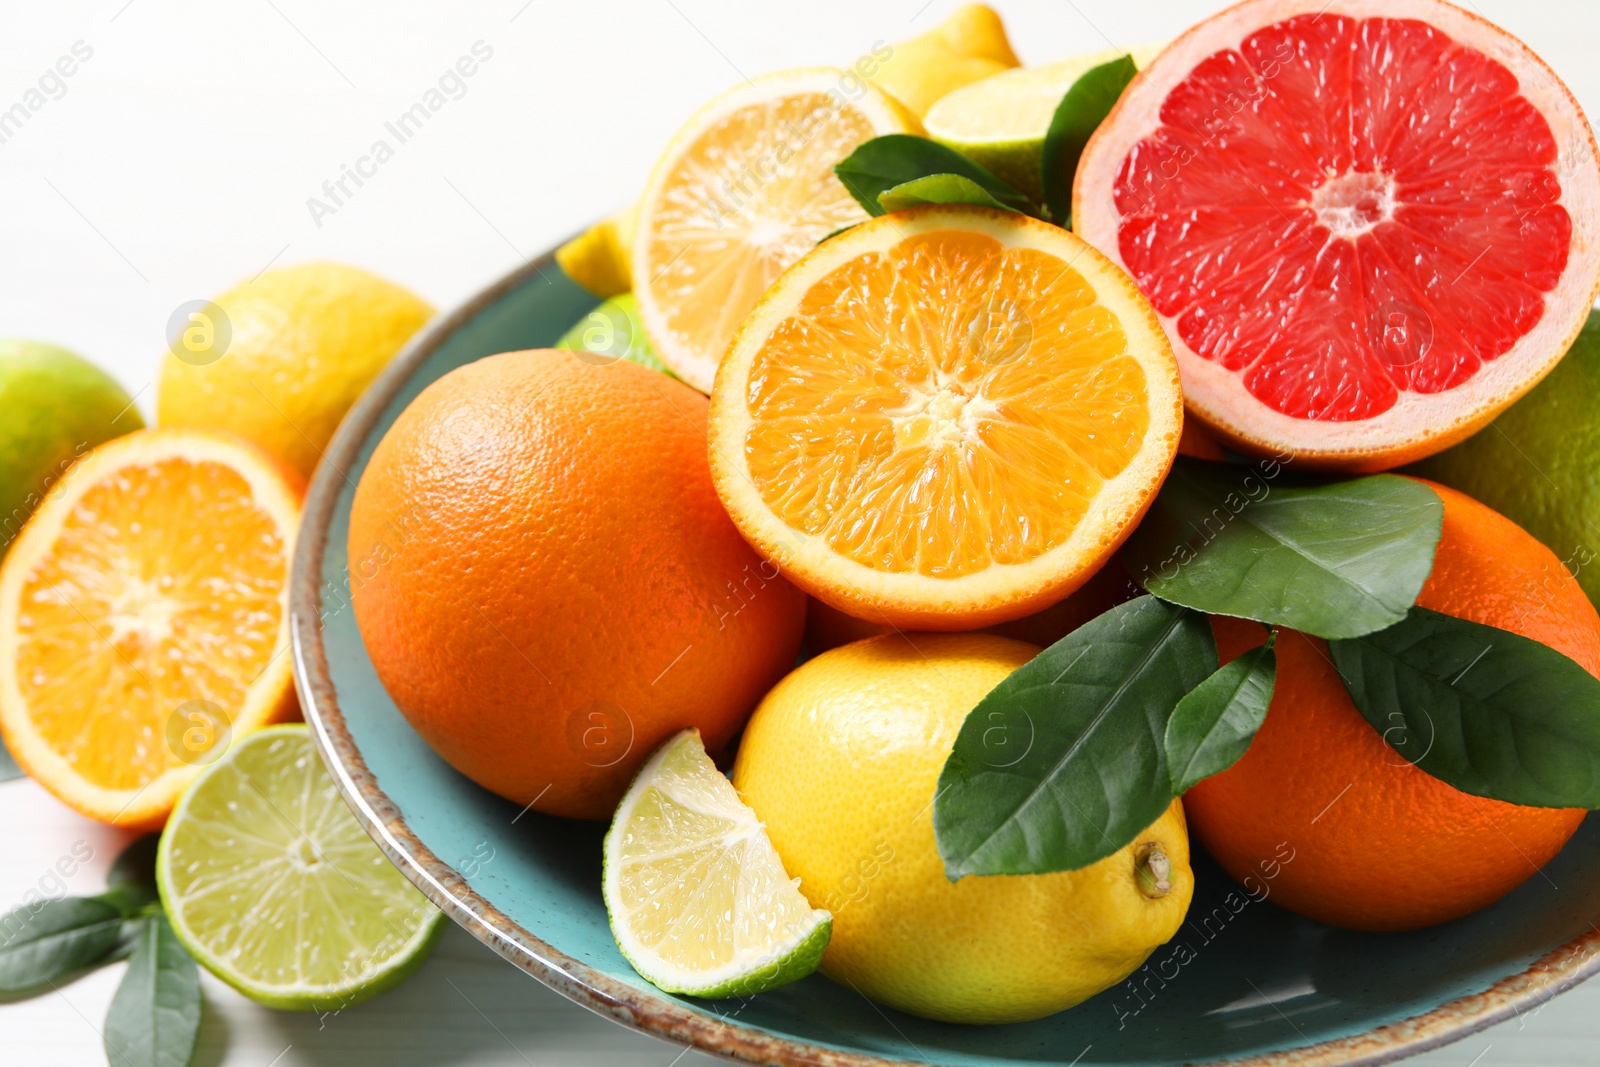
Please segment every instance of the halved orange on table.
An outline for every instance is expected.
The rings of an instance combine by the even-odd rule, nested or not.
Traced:
[[[745,536],[806,592],[851,615],[905,629],[964,630],[1022,617],[1060,600],[1095,574],[1143,515],[1171,464],[1183,424],[1177,363],[1154,312],[1128,276],[1072,233],[1010,211],[939,204],[886,215],[824,242],[783,275],[746,319],[717,372],[709,431],[713,477],[721,499]]]
[[[288,650],[287,578],[304,488],[296,473],[243,440],[199,431],[162,428],[133,434],[101,446],[74,464],[30,520],[0,566],[0,731],[19,765],[66,804],[93,818],[137,831],[160,828],[184,787],[203,765],[221,755],[229,738],[293,716],[296,709]]]

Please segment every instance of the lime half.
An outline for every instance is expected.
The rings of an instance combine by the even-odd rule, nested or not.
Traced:
[[[820,962],[831,932],[832,914],[812,908],[789,878],[760,821],[708,757],[697,730],[688,729],[668,740],[642,767],[620,805],[604,844],[603,893],[614,935],[622,953],[643,977],[665,991],[705,997],[745,996],[772,989],[810,974]]]
[[[940,98],[923,117],[928,135],[979,163],[1038,203],[1042,202],[1041,151],[1055,111],[1066,92],[1087,70],[1125,54],[1119,49],[1077,55],[1048,65],[1010,69],[962,87]],[[1134,46],[1128,51],[1141,71],[1165,45],[1157,43]]]
[[[177,936],[200,963],[248,997],[277,1009],[337,1011],[396,985],[422,963],[441,931],[443,916],[380,852],[345,804],[315,751],[306,726],[295,724],[262,729],[236,741],[223,757],[200,774],[177,804],[162,835],[156,862],[161,900]]]

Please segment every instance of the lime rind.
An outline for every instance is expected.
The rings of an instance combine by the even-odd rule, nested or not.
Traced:
[[[175,933],[194,958],[220,979],[259,1004],[282,1010],[336,1012],[398,985],[424,962],[444,930],[443,916],[381,853],[343,802],[317,756],[303,723],[264,728],[234,743],[225,756],[205,769],[176,805],[158,846],[156,871],[159,893]]]
[[[667,740],[640,769],[618,809],[604,844],[603,894],[613,934],[621,953],[639,974],[665,992],[709,998],[748,996],[773,989],[807,976],[819,966],[832,932],[832,914],[812,908],[786,873],[760,822],[707,756],[697,730],[688,729]]]

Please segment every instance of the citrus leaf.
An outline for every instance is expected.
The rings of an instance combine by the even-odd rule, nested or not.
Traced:
[[[1167,724],[1165,745],[1173,792],[1180,795],[1200,780],[1228,769],[1245,753],[1267,714],[1275,683],[1274,632],[1263,646],[1245,652],[1215,672],[1181,700]]]
[[[885,211],[897,211],[924,204],[970,204],[1014,211],[996,199],[974,181],[959,174],[934,174],[897,185],[879,194],[878,199]]]
[[[149,917],[129,959],[127,969],[108,1010],[103,1033],[104,1047],[111,1067],[186,1067],[194,1052],[202,1011],[198,968],[176,936],[164,914]]]
[[[1059,641],[1004,679],[968,714],[941,774],[932,809],[936,840],[949,879],[966,875],[1033,874],[1082,868],[1122,848],[1166,811],[1173,797],[1163,744],[1169,718],[1180,699],[1216,669],[1218,652],[1206,617],[1146,595],[1107,611]]]
[[[1329,642],[1332,659],[1357,709],[1394,749],[1422,770],[1464,792],[1526,806],[1600,808],[1600,681],[1562,653],[1521,635],[1417,607],[1399,624],[1358,638]]]
[[[1002,205],[1020,211],[1029,210],[1027,198],[982,166],[938,142],[911,134],[887,134],[864,142],[833,168],[840,181],[870,215],[879,216],[888,212],[878,199],[882,193],[919,178],[947,174],[965,177],[977,185]]]
[[[1091,135],[1107,116],[1138,70],[1131,56],[1124,55],[1086,71],[1069,88],[1056,108],[1042,146],[1041,175],[1046,207],[1051,221],[1063,226],[1070,225],[1071,191],[1078,162]]]
[[[1199,611],[1251,619],[1331,639],[1357,637],[1403,620],[1429,574],[1441,529],[1443,507],[1436,493],[1420,482],[1392,475],[1377,475],[1319,486],[1295,487],[1273,483],[1283,466],[1272,460],[1249,467],[1179,457],[1150,511],[1127,545],[1128,569],[1149,593]]]
[[[155,876],[155,859],[160,834],[148,834],[133,841],[120,852],[107,874],[107,891],[96,898],[116,906],[125,918],[137,917],[149,910],[159,899]]]
[[[22,905],[0,917],[0,992],[9,993],[28,990],[103,960],[115,948],[122,919],[121,912],[113,904],[90,898],[68,897]]]
[[[3,741],[0,741],[0,782],[8,781],[26,776],[24,771],[19,766],[6,748]]]

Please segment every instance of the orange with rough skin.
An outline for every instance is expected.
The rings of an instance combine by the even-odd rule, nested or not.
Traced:
[[[696,725],[713,753],[727,745],[761,697],[794,663],[804,621],[804,599],[744,542],[716,499],[705,454],[707,398],[666,376],[622,360],[598,367],[569,352],[544,350],[497,355],[455,370],[424,390],[381,440],[354,496],[349,539],[354,609],[371,661],[396,704],[437,753],[473,780],[520,805],[571,818],[609,818],[637,767],[667,736]]]
[[[1295,912],[1335,925],[1374,931],[1408,930],[1454,919],[1490,904],[1527,879],[1559,851],[1586,815],[1585,810],[1524,807],[1463,793],[1408,763],[1361,715],[1349,698],[1329,657],[1325,641],[1283,630],[1277,643],[1278,675],[1269,714],[1246,755],[1231,769],[1197,784],[1183,798],[1192,827],[1206,848],[1235,878],[1242,879],[1286,843],[1293,855],[1271,883],[1271,899]],[[1433,569],[1416,603],[1425,608],[1514,632],[1549,645],[1600,677],[1600,617],[1556,555],[1514,523],[1464,494],[1429,482],[1444,502],[1443,530]],[[1224,662],[1264,641],[1264,627],[1237,619],[1215,618],[1213,623]]]

